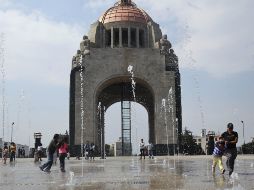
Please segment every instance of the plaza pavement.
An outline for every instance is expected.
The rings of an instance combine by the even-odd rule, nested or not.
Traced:
[[[211,172],[212,156],[172,156],[156,157],[152,159],[141,160],[137,157],[111,157],[104,160],[97,158],[93,161],[81,160],[77,160],[73,157],[66,161],[66,172],[61,174],[58,163],[52,166],[51,173],[46,173],[39,170],[39,163],[35,163],[29,158],[17,159],[15,164],[6,164],[0,163],[0,190],[48,190],[94,190],[105,189],[110,190],[114,189],[121,190],[125,189],[127,190],[138,189],[136,190],[154,189],[158,190],[163,189],[179,189],[194,190],[198,189],[203,190],[224,189],[249,190],[254,189],[254,155],[238,155],[235,165],[235,172],[230,178],[227,171],[224,175],[219,174],[218,167],[214,176]],[[225,158],[223,160],[225,167]],[[42,162],[46,161],[45,157]]]

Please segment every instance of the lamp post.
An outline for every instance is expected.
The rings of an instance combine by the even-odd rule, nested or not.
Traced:
[[[244,145],[245,143],[244,132],[244,128],[245,126],[244,121],[241,121],[241,122],[243,125],[243,133]]]
[[[243,128],[243,134],[244,146],[245,144],[244,131],[244,121],[241,121]],[[242,147],[242,155],[243,153],[243,145]]]
[[[12,122],[11,135],[11,143],[12,141],[13,131],[13,127],[15,123],[13,122]]]

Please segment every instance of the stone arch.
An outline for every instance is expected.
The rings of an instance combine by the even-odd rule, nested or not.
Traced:
[[[115,76],[115,77],[105,80],[101,83],[100,83],[95,91],[95,96],[96,104],[94,105],[99,105],[99,101],[104,113],[112,104],[123,101],[134,101],[131,84],[130,76]],[[143,106],[146,110],[148,115],[148,121],[149,141],[155,144],[155,119],[154,121],[155,115],[155,107],[154,94],[153,90],[149,84],[145,81],[139,78],[135,78],[136,86],[135,95],[136,93],[136,102]],[[99,150],[101,150],[101,145],[105,138],[104,131],[104,123],[105,117],[103,113],[102,119],[97,116],[96,124],[98,133],[97,139],[96,141],[99,146]],[[100,137],[103,136],[103,138]]]

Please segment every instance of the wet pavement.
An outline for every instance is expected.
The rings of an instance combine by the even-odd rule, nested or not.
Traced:
[[[212,156],[183,156],[157,157],[154,159],[139,160],[138,157],[126,157],[108,158],[104,161],[97,158],[93,161],[71,159],[66,161],[66,173],[61,173],[59,167],[59,162],[56,166],[52,166],[51,173],[45,173],[39,169],[39,163],[34,164],[33,159],[17,159],[16,163],[11,165],[0,163],[0,189],[7,190],[55,190],[90,190],[105,189],[109,190],[118,189],[125,190],[166,189],[179,189],[198,190],[229,189],[240,190],[244,189],[249,190],[254,189],[254,155],[244,156],[238,155],[235,165],[235,171],[230,178],[227,171],[223,176],[219,172],[218,167],[214,176],[211,171]]]

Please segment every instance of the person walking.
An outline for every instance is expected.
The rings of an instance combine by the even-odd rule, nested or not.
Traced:
[[[4,143],[3,154],[3,160],[5,165],[6,163],[6,162],[8,155],[8,151],[9,153],[7,143]]]
[[[224,153],[225,149],[225,142],[223,138],[224,137],[219,137],[219,139],[215,144],[214,150],[213,153],[213,160],[212,171],[214,175],[215,172],[215,170],[217,163],[221,172],[221,174],[224,174],[225,172],[225,170],[223,166],[222,157]]]
[[[140,159],[142,159],[142,155],[143,156],[145,160],[145,144],[142,138],[141,141],[139,145],[140,149]]]
[[[90,149],[89,154],[90,160],[93,160],[94,162],[95,152],[95,144],[93,143],[90,144]]]
[[[42,161],[43,152],[43,148],[42,145],[40,146],[38,146],[37,151],[37,157],[38,161]]]
[[[221,136],[224,138],[225,142],[225,147],[226,147],[225,151],[225,155],[227,158],[226,164],[229,171],[229,175],[231,175],[233,173],[234,169],[234,163],[237,156],[237,150],[236,145],[238,141],[238,133],[234,131],[233,130],[233,125],[232,123],[228,123],[227,127],[227,131],[225,131]]]
[[[90,159],[89,158],[90,150],[90,146],[89,141],[86,141],[86,144],[84,146],[84,155],[86,160]]]
[[[22,155],[21,153],[23,159],[24,157],[25,159],[26,154],[25,156],[25,151],[24,147],[22,147],[21,151]]]
[[[21,154],[22,155],[20,147],[18,149],[18,158],[21,158]]]
[[[16,152],[16,144],[13,142],[11,142],[10,149],[10,162],[14,162],[13,161],[15,162]]]
[[[55,134],[48,147],[48,161],[42,165],[38,167],[41,169],[41,170],[49,173],[52,165],[53,163],[53,156],[57,149],[59,145],[58,141],[59,139],[59,134]]]
[[[65,136],[60,144],[59,153],[60,168],[61,172],[65,172],[65,157],[67,157],[68,149],[68,138],[69,137]]]

